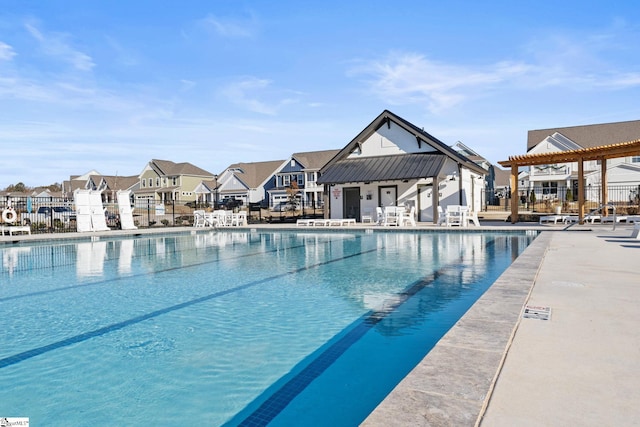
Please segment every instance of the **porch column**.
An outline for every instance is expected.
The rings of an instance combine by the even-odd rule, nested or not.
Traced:
[[[440,197],[439,187],[440,181],[439,177],[435,176],[432,179],[432,207],[433,213],[432,215],[434,219],[434,224],[438,224],[440,219],[439,217],[438,206],[440,205],[440,201],[439,197]]]
[[[323,218],[325,219],[329,219],[330,217],[330,185],[328,184],[324,184],[323,201]]]
[[[511,210],[511,223],[514,224],[517,222],[518,218],[518,164],[511,164],[510,184],[511,188],[510,198]]]
[[[607,172],[606,159],[601,159],[601,196],[602,204],[604,205],[608,203],[608,193]],[[602,211],[602,216],[608,216],[608,208]]]
[[[578,215],[579,223],[582,224],[584,223],[584,215],[585,195],[584,172],[584,166],[582,156],[576,160],[578,160]]]

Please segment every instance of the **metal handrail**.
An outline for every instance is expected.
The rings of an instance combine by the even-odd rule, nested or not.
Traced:
[[[590,216],[599,211],[602,213],[603,208],[607,207],[608,208],[612,208],[613,210],[613,229],[615,232],[616,224],[616,206],[612,204],[608,203],[610,204],[603,204],[596,208],[592,210],[586,215],[582,218],[584,222],[584,220],[585,220]],[[578,223],[577,222],[569,225],[562,230],[567,230]]]

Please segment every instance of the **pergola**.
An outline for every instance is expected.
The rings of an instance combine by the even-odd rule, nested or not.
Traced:
[[[607,187],[607,172],[606,159],[634,156],[640,156],[640,139],[637,140],[602,146],[559,152],[524,155],[510,156],[509,160],[497,162],[504,167],[511,167],[510,181],[511,189],[511,223],[516,223],[518,218],[518,203],[516,202],[518,193],[518,168],[522,166],[544,165],[562,163],[578,163],[578,208],[579,222],[583,224],[584,218],[585,195],[584,186],[584,161],[600,160],[602,183],[602,200],[604,204],[608,200]]]

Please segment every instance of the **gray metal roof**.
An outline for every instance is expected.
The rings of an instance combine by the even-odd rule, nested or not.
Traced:
[[[384,156],[339,160],[329,167],[316,181],[320,184],[338,184],[354,182],[386,181],[424,178],[437,176],[448,157],[442,154],[416,153],[411,154]]]

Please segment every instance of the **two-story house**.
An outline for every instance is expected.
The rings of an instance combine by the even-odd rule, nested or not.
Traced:
[[[322,207],[323,199],[324,186],[317,184],[320,169],[340,151],[336,149],[319,151],[294,153],[282,166],[276,173],[274,177],[274,187],[268,191],[270,206],[275,206],[282,202],[286,202],[289,197],[289,190],[294,182],[298,190],[298,196],[303,207]]]
[[[195,202],[197,198],[196,189],[201,182],[214,180],[215,175],[188,162],[176,163],[166,160],[160,160],[154,159],[148,163],[138,177],[138,186],[133,191],[136,200],[148,199],[154,202],[164,202],[179,201],[180,203],[191,202]]]
[[[537,130],[528,131],[527,154],[541,154],[568,151],[610,145],[640,139],[640,120]],[[578,163],[559,163],[561,164],[535,165],[519,174],[519,189],[530,197],[532,191],[538,200],[556,200],[575,199],[578,191]],[[637,196],[637,190],[640,183],[640,156],[607,159],[607,180],[609,201],[626,201]],[[601,165],[599,160],[584,161],[585,200],[598,200],[602,187]]]
[[[243,163],[235,163],[226,168],[217,178],[218,185],[215,190],[217,200],[222,201],[229,199],[234,199],[239,201],[244,205],[251,203],[259,203],[266,206],[268,202],[267,199],[267,192],[272,189],[275,185],[273,178],[274,174],[283,166],[284,160]]]

